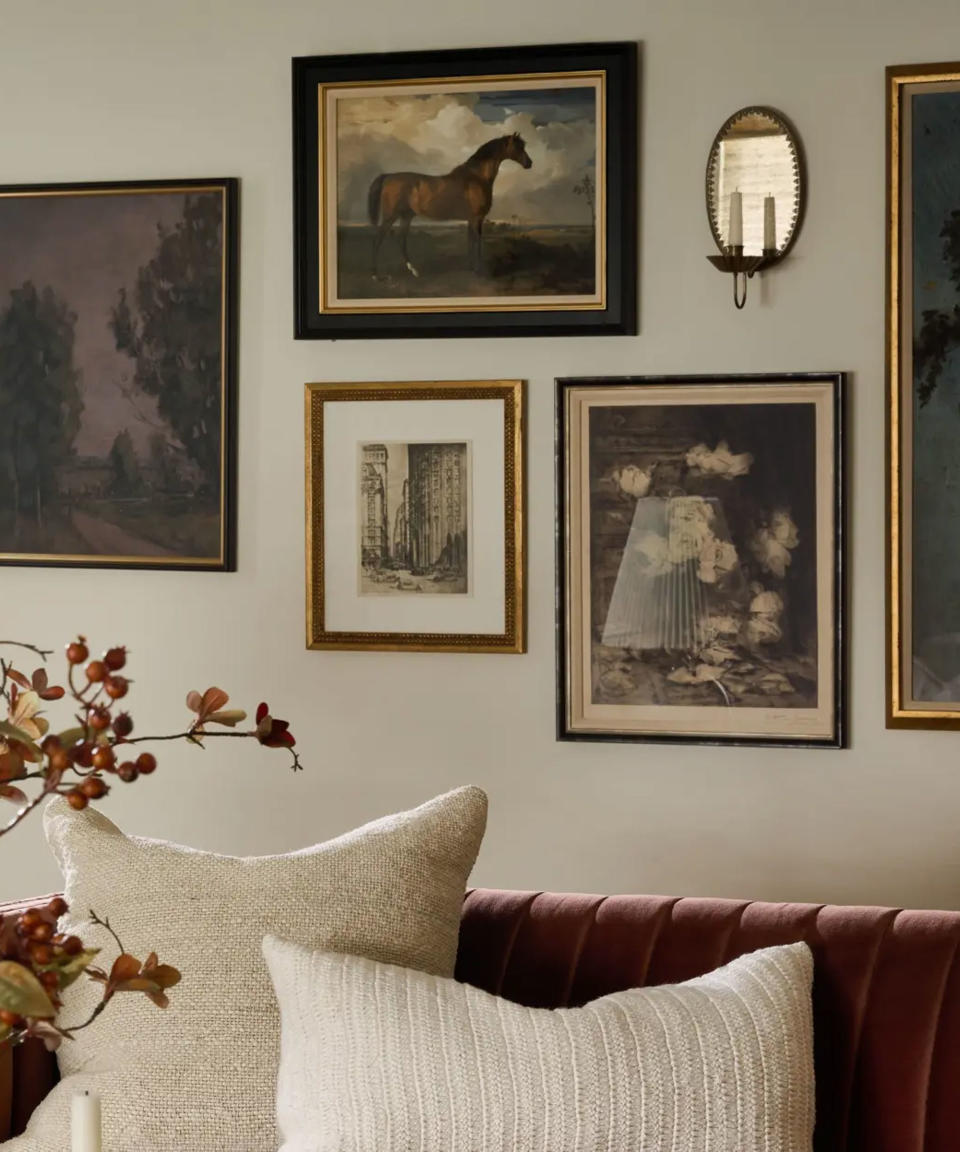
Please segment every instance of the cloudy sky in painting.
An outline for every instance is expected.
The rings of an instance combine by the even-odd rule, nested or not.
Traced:
[[[571,87],[551,89],[486,91],[479,93],[345,97],[337,101],[338,199],[340,222],[357,222],[367,220],[367,194],[371,181],[382,172],[409,171],[438,175],[448,172],[489,140],[518,131],[524,139],[534,166],[526,171],[510,161],[503,164],[495,184],[491,220],[509,221],[515,218],[527,224],[590,224],[592,217],[584,198],[573,193],[574,186],[588,173],[596,183],[596,93],[594,87]]]
[[[128,429],[139,451],[145,449],[150,433],[162,423],[153,400],[141,394],[134,404],[123,395],[135,368],[132,359],[118,351],[108,322],[122,286],[133,293],[138,269],[155,255],[159,226],[171,227],[182,215],[185,197],[179,193],[6,198],[0,207],[0,310],[7,307],[10,292],[31,280],[39,291],[49,287],[76,313],[74,358],[81,375],[81,388],[84,407],[75,446],[78,455],[105,456],[118,432]]]

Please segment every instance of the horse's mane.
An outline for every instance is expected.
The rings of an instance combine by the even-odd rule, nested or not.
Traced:
[[[489,159],[496,154],[505,150],[507,142],[515,135],[521,148],[525,147],[525,141],[514,133],[491,139],[483,144],[464,162],[463,167],[467,167],[475,161],[479,162]]]

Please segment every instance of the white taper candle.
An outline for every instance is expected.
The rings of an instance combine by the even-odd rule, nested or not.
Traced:
[[[743,223],[742,196],[739,191],[734,191],[730,197],[729,243],[731,247],[743,246]]]
[[[776,228],[775,199],[773,195],[767,195],[764,200],[764,235],[763,246],[766,251],[777,249]]]
[[[99,1095],[89,1091],[74,1093],[72,1100],[71,1134],[72,1140],[72,1152],[102,1152],[101,1131],[101,1108]]]

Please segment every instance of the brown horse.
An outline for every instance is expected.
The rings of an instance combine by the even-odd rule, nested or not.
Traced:
[[[404,261],[410,273],[417,277],[418,272],[409,259],[407,242],[410,225],[416,214],[433,220],[466,220],[468,227],[467,259],[473,270],[480,271],[482,227],[492,203],[492,188],[503,160],[513,160],[527,170],[533,165],[522,138],[515,133],[486,142],[467,160],[445,175],[436,176],[410,172],[382,173],[372,182],[368,194],[368,210],[371,224],[378,227],[374,243],[373,268],[375,278],[380,247],[396,220],[400,220],[400,238]]]

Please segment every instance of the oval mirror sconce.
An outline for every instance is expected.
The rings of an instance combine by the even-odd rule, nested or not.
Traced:
[[[721,254],[707,257],[717,269],[733,275],[734,301],[738,310],[745,306],[748,280],[758,271],[779,262],[794,244],[803,216],[805,201],[805,176],[800,143],[796,133],[784,116],[770,107],[745,107],[729,117],[716,135],[708,159],[706,173],[706,207],[712,234]]]

